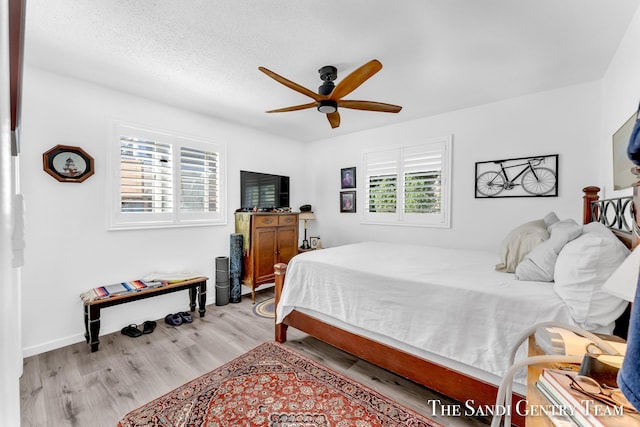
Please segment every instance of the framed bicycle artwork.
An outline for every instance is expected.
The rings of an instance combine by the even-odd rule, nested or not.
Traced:
[[[522,197],[558,197],[558,154],[479,162],[475,163],[475,198]]]

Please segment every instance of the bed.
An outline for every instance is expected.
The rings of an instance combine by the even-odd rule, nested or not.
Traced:
[[[367,242],[299,254],[288,265],[276,264],[276,341],[285,342],[287,328],[292,327],[461,402],[471,402],[477,406],[494,404],[499,381],[507,368],[511,340],[533,324],[551,320],[574,324],[597,332],[610,333],[618,317],[622,315],[628,303],[598,291],[599,286],[589,283],[591,295],[583,295],[584,281],[576,284],[575,267],[577,262],[593,276],[591,282],[601,282],[626,256],[631,245],[632,197],[606,200],[598,200],[598,187],[586,187],[584,193],[583,225],[553,217],[541,219],[551,232],[527,250],[527,256],[519,254],[518,265],[529,265],[531,272],[523,267],[517,273],[496,271],[496,253]],[[544,271],[538,271],[550,248],[558,254],[551,262],[559,279],[555,282],[546,281]],[[516,385],[513,404],[523,399],[525,387],[523,376]],[[505,270],[505,264],[515,262],[503,253],[499,269]],[[515,413],[513,423],[524,426],[524,419]],[[571,282],[565,291],[559,291],[556,284]],[[585,248],[596,249],[593,256],[583,256]],[[589,311],[584,309],[584,298],[592,298]],[[539,258],[533,257],[535,248]]]

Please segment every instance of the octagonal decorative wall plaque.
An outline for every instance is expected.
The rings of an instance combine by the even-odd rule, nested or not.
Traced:
[[[44,171],[60,182],[82,182],[94,174],[94,159],[80,147],[61,145],[57,145],[43,154],[43,165]]]

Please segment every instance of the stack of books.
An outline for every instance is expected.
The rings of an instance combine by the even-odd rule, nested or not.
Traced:
[[[593,398],[571,387],[577,372],[551,369],[543,369],[536,386],[552,405],[548,408],[538,408],[538,412],[546,414],[553,423],[559,427],[569,426],[588,427],[607,427],[640,426],[640,416],[636,413],[625,410],[625,405],[621,404],[609,405]],[[622,402],[631,407],[625,400],[623,395],[617,390],[616,398],[617,402]]]

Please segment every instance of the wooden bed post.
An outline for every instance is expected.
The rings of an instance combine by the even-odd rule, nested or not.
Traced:
[[[583,199],[583,224],[588,224],[594,220],[593,215],[591,208],[591,201],[597,201],[599,198],[598,194],[601,188],[594,186],[584,187],[583,190],[584,194]]]
[[[279,263],[274,265],[275,275],[275,303],[276,311],[278,306],[282,292],[287,264]],[[286,342],[286,338],[287,326],[283,323],[275,323],[275,340],[280,343]]]

